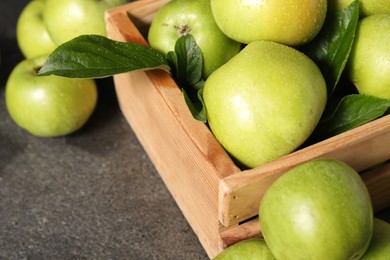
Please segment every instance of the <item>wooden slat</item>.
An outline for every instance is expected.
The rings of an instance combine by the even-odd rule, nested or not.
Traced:
[[[220,236],[220,240],[219,251],[222,251],[221,252],[228,247],[240,241],[251,238],[257,237],[262,238],[262,235],[260,229],[260,225],[259,220],[257,217],[239,225],[236,225],[226,230],[221,232]]]
[[[217,188],[219,180],[216,174],[211,174],[214,170],[211,165],[199,164],[196,158],[203,157],[199,149],[194,149],[190,137],[182,133],[179,122],[175,120],[174,115],[167,108],[164,101],[150,82],[146,74],[142,72],[135,72],[130,75],[119,75],[114,78],[119,101],[122,111],[137,137],[147,153],[176,202],[209,255],[216,254],[219,231],[219,225],[217,215],[218,193]],[[171,135],[165,135],[168,131]]]
[[[366,184],[373,202],[373,206],[376,212],[378,212],[387,208],[390,207],[390,162],[385,164],[377,167],[368,172],[362,174],[363,179]]]

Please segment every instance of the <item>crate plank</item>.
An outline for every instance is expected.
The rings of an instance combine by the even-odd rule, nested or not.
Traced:
[[[165,106],[165,102],[154,88],[146,74],[142,72],[136,72],[129,75],[119,75],[115,77],[116,90],[119,95],[119,104],[126,118],[129,122],[137,137],[152,161],[164,182],[186,218],[189,222],[205,248],[216,248],[219,229],[217,214],[217,187],[219,179],[217,174],[209,174],[215,170],[205,165],[201,165],[194,159],[203,156],[198,149],[194,149],[190,138],[182,133],[179,123],[169,109]],[[164,136],[166,132],[172,133],[168,136]],[[136,90],[142,87],[142,91]],[[176,153],[180,149],[180,154]]]
[[[372,200],[374,209],[378,212],[384,210],[390,206],[390,162],[378,166],[367,172],[362,173],[362,178],[366,184]]]
[[[328,139],[324,141],[310,146],[262,166],[237,174],[224,178],[220,185],[220,220],[226,226],[233,225],[257,214],[259,203],[266,189],[282,174],[289,169],[309,160],[320,158],[329,158],[341,160],[352,166],[355,170],[360,171],[372,166],[390,159],[390,115],[384,117],[347,132]],[[385,197],[381,200],[390,207],[390,198]],[[390,190],[390,182],[385,182],[382,186]],[[377,188],[373,185],[372,189]]]

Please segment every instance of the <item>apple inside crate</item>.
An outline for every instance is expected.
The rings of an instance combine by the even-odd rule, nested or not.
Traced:
[[[259,204],[265,191],[278,177],[289,169],[302,163],[317,158],[330,158],[342,160],[350,165],[358,171],[362,171],[361,175],[369,190],[376,212],[390,206],[390,163],[385,162],[390,159],[390,116],[386,116],[344,133],[299,150],[272,162],[256,168],[242,171],[234,163],[215,138],[206,125],[194,119],[188,109],[181,91],[167,71],[153,70],[151,71],[135,71],[114,76],[116,92],[122,112],[187,220],[198,237],[209,257],[213,257],[230,245],[247,238],[261,236],[261,232],[257,217]],[[106,21],[109,37],[114,40],[147,44],[145,36],[155,14],[169,0],[140,0],[109,10],[106,14]]]

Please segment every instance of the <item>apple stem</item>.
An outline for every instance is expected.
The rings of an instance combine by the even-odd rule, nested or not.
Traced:
[[[38,67],[34,67],[33,70],[37,75],[38,73],[42,67],[43,66],[36,66]]]

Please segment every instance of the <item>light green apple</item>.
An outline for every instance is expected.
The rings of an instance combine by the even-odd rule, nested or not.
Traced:
[[[58,45],[84,34],[94,34],[106,36],[106,27],[104,18],[104,14],[107,9],[126,3],[126,0],[47,0],[44,10],[44,21],[49,33],[53,39]]]
[[[315,63],[302,53],[289,46],[269,41],[257,41],[249,44],[238,54],[214,72],[206,81],[203,92],[203,97],[207,113],[207,117],[210,128],[217,139],[236,162],[241,166],[251,168],[270,162],[295,150],[308,138],[316,126],[324,110],[327,99],[326,83],[319,69]]]
[[[158,12],[152,22],[148,35],[148,41],[151,47],[160,51],[165,54],[174,50],[175,43],[179,37],[188,34],[192,35],[200,48],[202,52],[204,61],[203,76],[206,78],[217,68],[223,64],[239,52],[241,48],[241,44],[232,40],[222,33],[215,22],[212,14],[209,0],[173,0],[162,7]]]
[[[373,15],[363,18],[359,21],[353,46],[351,52],[347,67],[347,70],[351,79],[360,93],[382,98],[390,99],[390,22],[390,14],[380,14],[376,15]]]
[[[373,210],[370,196],[366,187],[359,174],[348,165],[340,161],[328,159],[319,159],[306,162],[288,171],[274,182],[267,190],[260,203],[259,218],[263,236],[271,252],[276,259],[292,260],[301,259],[330,260],[347,260],[360,259],[367,249],[370,243],[373,231]]]
[[[275,259],[270,252],[268,247],[263,239],[255,238],[243,240],[229,247],[212,259],[215,260],[273,260]]]
[[[308,42],[316,36],[322,27],[326,16],[327,8],[327,0],[297,0],[293,1],[279,0],[210,0],[213,14],[217,24],[224,33],[231,38],[239,42],[248,43],[258,40],[269,40],[293,46],[301,45]]]
[[[390,259],[390,224],[385,221],[378,218],[374,218],[374,226],[372,239],[369,246],[367,250],[361,259],[362,260],[383,260]]]
[[[18,18],[16,30],[17,42],[20,49],[23,55],[27,58],[32,58],[37,56],[46,55],[50,54],[57,46],[52,39],[47,30],[44,23],[43,18],[43,11],[45,3],[43,0],[33,0],[27,4]]]
[[[94,79],[82,79],[68,78],[56,76],[37,76],[37,72],[46,60],[47,56],[41,56],[35,58],[23,60],[13,69],[6,83],[5,96],[6,106],[10,115],[17,125],[25,129],[33,135],[44,137],[53,137],[66,135],[74,132],[81,128],[88,120],[92,114],[97,103],[97,88]]]
[[[388,0],[359,0],[360,10],[360,16],[363,17],[376,14],[390,14],[390,1]],[[356,0],[328,0],[329,11],[332,12],[341,10],[347,7],[353,2]]]

